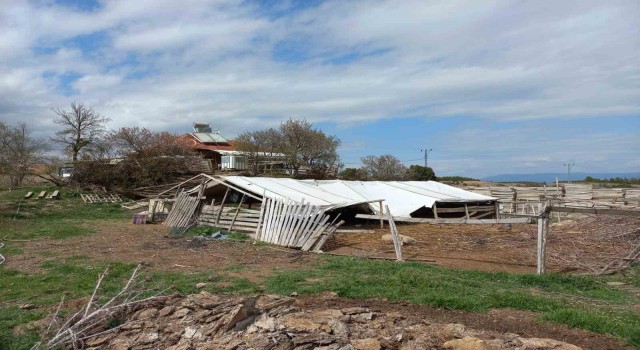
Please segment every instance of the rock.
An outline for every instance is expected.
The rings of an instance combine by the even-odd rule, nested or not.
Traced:
[[[147,333],[141,334],[139,338],[138,339],[138,343],[142,344],[146,344],[151,343],[159,339],[159,334],[155,332],[153,333]]]
[[[171,314],[175,309],[175,307],[173,306],[166,306],[160,310],[158,315],[161,317],[165,317]]]
[[[296,317],[286,317],[290,315],[288,315],[280,322],[279,328],[284,329],[288,331],[299,332],[311,332],[316,331],[320,329],[321,324],[315,322],[306,318]]]
[[[402,242],[402,244],[406,244],[409,245],[414,243],[417,241],[413,238],[408,236],[403,235],[399,235],[400,238]],[[386,234],[381,237],[382,241],[387,242],[393,242],[393,239],[391,234]]]
[[[290,295],[291,297],[295,297],[298,296],[298,293],[294,291],[294,293],[293,291]]]
[[[36,308],[37,306],[33,304],[23,304],[18,307],[22,310],[31,310]]]
[[[191,326],[184,329],[183,338],[188,339],[190,339],[195,338],[198,333],[199,328],[197,327]]]
[[[352,314],[352,319],[354,322],[365,323],[373,319],[373,313],[369,312],[365,313],[364,313],[353,315]]]
[[[258,328],[268,331],[274,331],[276,326],[275,319],[272,317],[267,316],[266,314],[262,314],[255,322],[254,325]]]
[[[344,308],[340,311],[346,315],[351,315],[369,312],[370,310],[366,308],[362,307],[351,307],[347,308]]]
[[[91,338],[85,341],[85,345],[89,347],[96,347],[104,344],[110,341],[114,336],[114,334],[107,334],[102,336]]]
[[[127,350],[129,349],[131,345],[129,341],[129,340],[122,338],[117,338],[113,340],[112,340],[109,345],[109,349],[114,350]]]
[[[464,325],[455,323],[450,323],[445,326],[443,330],[443,334],[445,338],[463,338],[465,329]]]
[[[517,338],[522,343],[521,350],[583,350],[580,347],[567,343],[551,339],[543,338]]]
[[[203,282],[198,283],[196,284],[196,288],[201,289],[207,286],[207,283]]]
[[[447,349],[458,350],[498,350],[498,348],[488,345],[485,341],[475,337],[467,336],[461,339],[450,340],[444,343],[443,347]]]
[[[351,340],[351,345],[357,350],[380,350],[381,348],[380,342],[377,339],[373,338],[368,338],[364,339],[357,339]]]
[[[138,312],[136,319],[140,320],[149,319],[156,317],[159,313],[158,309],[154,308],[147,308],[149,309],[144,309]]]
[[[181,318],[191,313],[191,310],[187,308],[180,308],[182,309],[178,309],[172,316],[174,318]]]

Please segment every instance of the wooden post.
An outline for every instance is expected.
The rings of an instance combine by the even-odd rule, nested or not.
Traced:
[[[241,205],[242,205],[246,197],[243,193],[243,197],[242,195],[241,200],[238,205],[238,206],[231,223],[228,229],[228,231],[231,231],[233,227],[241,209]]]
[[[546,245],[547,237],[549,226],[549,221],[550,213],[547,209],[547,205],[546,204],[542,206],[540,214],[538,218],[538,226],[537,249],[537,274],[540,275],[546,273]]]
[[[267,200],[266,195],[266,191],[263,191],[263,197],[261,205],[260,212],[255,234],[255,240],[260,240],[260,236],[262,224],[262,222],[264,218]]]
[[[223,197],[221,204],[221,206],[217,215],[215,223],[217,225],[219,225],[219,223],[226,200],[229,192],[230,192],[230,188],[228,186]]]
[[[465,203],[464,202],[465,214],[466,218],[469,219],[470,219],[470,217],[467,204]]]
[[[499,203],[500,202],[496,201],[494,202],[495,210],[495,218],[498,219],[500,218]]]
[[[436,219],[440,218],[438,217],[437,208],[437,202],[434,202],[432,206],[433,214],[434,214],[434,218]]]
[[[403,261],[402,252],[402,242],[396,227],[393,217],[390,211],[388,206],[385,206],[388,215],[389,225],[395,252],[396,253],[397,261]]]
[[[380,228],[384,228],[384,214],[383,207],[383,203],[382,199],[379,203],[380,222]]]

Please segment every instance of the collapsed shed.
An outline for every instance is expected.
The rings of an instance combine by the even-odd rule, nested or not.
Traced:
[[[189,205],[184,205],[188,212],[181,212],[180,207],[171,212],[184,220],[173,220],[172,214],[167,219],[169,225],[198,225],[234,228],[242,231],[255,232],[257,236],[269,225],[270,216],[296,216],[291,221],[298,221],[315,210],[333,219],[352,221],[358,218],[378,219],[383,220],[384,206],[388,206],[391,215],[399,220],[416,218],[431,219],[456,218],[477,219],[498,217],[498,209],[495,198],[467,191],[433,181],[354,181],[332,180],[299,180],[283,178],[231,176],[212,176],[200,174],[200,185],[186,189],[174,188],[176,194],[182,193],[183,202],[187,202],[187,197],[196,196],[202,205],[194,206],[192,197]],[[283,227],[267,227],[272,230],[281,230]],[[276,205],[288,209],[272,208]],[[290,222],[285,224],[297,225]],[[185,215],[190,217],[186,220]]]

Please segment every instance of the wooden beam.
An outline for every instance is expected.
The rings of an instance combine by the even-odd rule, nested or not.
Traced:
[[[216,218],[216,225],[219,223],[227,197],[230,190],[230,189],[228,186],[227,189],[223,197],[220,207],[219,211]]]
[[[531,218],[513,218],[491,219],[468,219],[464,218],[456,219],[440,219],[418,218],[404,217],[394,216],[393,220],[397,222],[427,223],[432,224],[495,224],[518,223],[527,223],[531,222]],[[376,220],[379,219],[378,215],[362,214],[357,214],[355,218],[364,219],[372,219]],[[388,221],[388,216],[383,219]]]
[[[384,228],[384,214],[383,207],[383,203],[382,199],[379,203],[380,222],[380,228]]]
[[[438,213],[437,206],[437,202],[434,202],[432,206],[432,208],[435,219],[438,219]]]
[[[228,229],[228,231],[231,231],[235,223],[241,208],[241,206],[243,203],[246,197],[243,193],[243,195],[238,205],[238,207]]]
[[[467,204],[465,202],[464,207],[465,211],[465,215],[467,219],[470,219],[470,217]]]
[[[614,215],[631,216],[640,217],[640,210],[632,210],[610,209],[581,208],[567,207],[551,206],[549,210],[553,212],[578,213],[590,214],[603,215]]]

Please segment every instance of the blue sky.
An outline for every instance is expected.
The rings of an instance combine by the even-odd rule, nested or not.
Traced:
[[[291,117],[306,119],[342,140],[340,151],[345,166],[358,166],[361,156],[392,154],[409,164],[423,164],[421,149],[432,148],[430,163],[438,174],[481,177],[495,174],[563,171],[563,162],[576,162],[575,172],[640,172],[640,4],[636,1],[432,1],[258,1],[158,0],[154,1],[100,0],[0,0],[0,119],[8,123],[27,122],[36,136],[47,137],[55,130],[51,108],[67,106],[73,101],[87,104],[112,119],[108,127],[139,126],[181,133],[189,131],[192,122],[209,122],[230,139],[244,131],[274,126]]]

